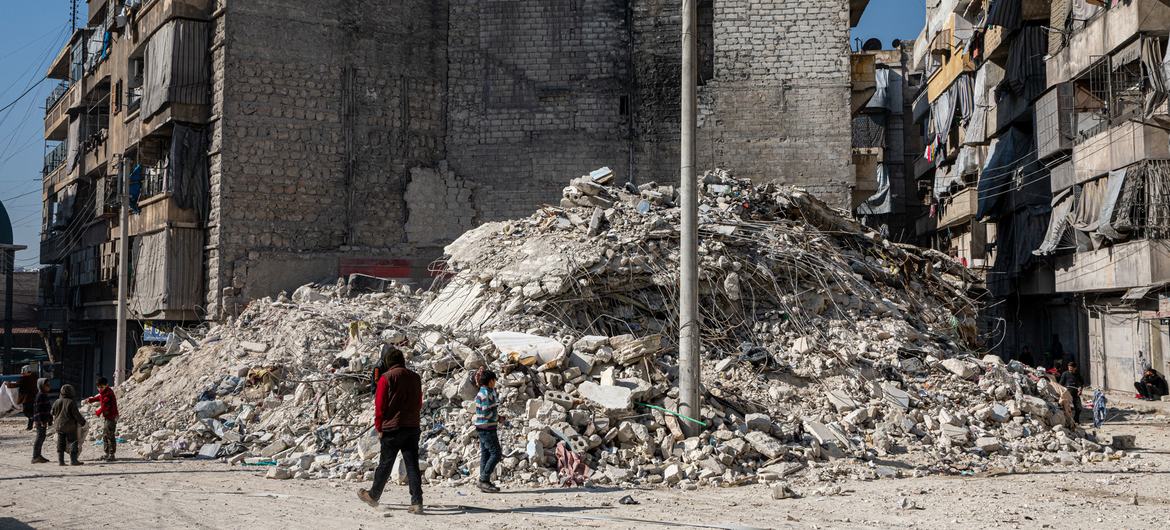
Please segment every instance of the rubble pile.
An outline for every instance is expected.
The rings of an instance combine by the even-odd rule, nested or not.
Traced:
[[[474,435],[471,373],[485,365],[500,373],[503,460],[497,472],[504,482],[543,484],[562,482],[556,448],[562,444],[585,459],[592,484],[670,484],[682,487],[957,472],[1102,459],[1122,454],[1091,440],[1070,422],[1062,388],[1019,364],[976,355],[975,305],[967,295],[976,278],[942,254],[888,242],[798,189],[753,184],[717,170],[703,176],[700,202],[703,407],[696,418],[677,416],[677,280],[679,211],[673,187],[653,185],[614,187],[612,173],[602,170],[570,182],[558,207],[545,207],[526,219],[484,224],[447,246],[446,276],[435,290],[423,293],[395,284],[359,289],[353,280],[326,287],[304,286],[290,297],[255,301],[233,322],[173,339],[167,348],[143,355],[144,370],[123,388],[124,430],[151,459],[203,454],[243,465],[267,465],[272,478],[315,477],[367,479],[378,459],[368,374],[385,346],[406,347],[425,385],[422,467],[429,482],[473,480],[479,458]],[[686,423],[700,427],[698,436],[684,435]]]

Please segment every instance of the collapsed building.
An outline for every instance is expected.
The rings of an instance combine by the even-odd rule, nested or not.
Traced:
[[[60,82],[46,102],[41,327],[64,361],[66,379],[86,390],[95,374],[113,371],[115,297],[119,259],[129,265],[133,343],[163,339],[173,325],[232,316],[249,301],[312,281],[360,272],[382,277],[425,280],[429,264],[454,237],[482,222],[524,215],[560,188],[564,178],[607,164],[632,183],[675,181],[678,175],[680,18],[678,1],[583,2],[579,0],[499,2],[412,0],[394,3],[247,0],[93,0],[74,35],[52,63],[46,77]],[[704,167],[732,166],[753,179],[802,185],[839,207],[848,202],[855,179],[850,157],[848,35],[866,7],[866,0],[768,3],[737,1],[699,1],[701,54],[699,160]],[[129,179],[131,255],[118,257],[120,188]]]
[[[756,482],[820,484],[846,477],[872,478],[1120,459],[1115,440],[1097,439],[1071,422],[1067,392],[1031,368],[976,354],[976,305],[967,294],[977,279],[942,253],[890,242],[799,189],[742,180],[717,170],[702,176],[700,205],[703,404],[697,418],[677,416],[677,282],[679,208],[671,185],[615,186],[612,172],[601,170],[570,182],[558,206],[544,206],[528,217],[480,225],[449,244],[440,283],[426,291],[361,275],[253,302],[229,322],[177,332],[166,346],[139,349],[133,378],[121,387],[122,433],[147,458],[207,457],[267,470],[269,478],[368,479],[378,455],[369,375],[383,348],[393,345],[410,351],[408,364],[424,376],[422,467],[431,484],[466,481],[478,458],[472,422],[475,391],[469,375],[484,365],[500,373],[505,459],[497,472],[505,483],[545,484],[577,479],[599,484],[736,485]],[[588,468],[579,476],[567,473],[556,448],[578,454]],[[700,435],[686,437],[681,422],[701,424]]]

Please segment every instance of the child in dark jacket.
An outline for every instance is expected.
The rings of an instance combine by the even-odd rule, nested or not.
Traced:
[[[76,395],[73,385],[62,385],[60,396],[52,406],[52,415],[54,422],[54,427],[57,434],[57,451],[60,465],[65,466],[65,453],[69,451],[72,466],[82,465],[78,458],[80,449],[79,432],[80,428],[86,424],[86,420],[80,412],[76,400]]]
[[[50,461],[43,456],[42,448],[47,435],[48,425],[53,422],[52,409],[52,401],[49,394],[50,388],[47,378],[40,378],[37,383],[38,392],[35,398],[33,415],[32,417],[36,431],[32,464],[46,463]]]
[[[475,377],[476,383],[480,388],[475,400],[476,409],[474,423],[480,439],[481,455],[480,473],[478,486],[480,490],[486,493],[496,493],[501,490],[490,482],[491,475],[501,458],[501,449],[497,430],[500,419],[498,412],[499,402],[496,390],[497,378],[496,374],[481,367]]]

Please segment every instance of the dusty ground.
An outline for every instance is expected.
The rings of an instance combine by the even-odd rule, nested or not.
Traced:
[[[874,527],[1165,528],[1170,515],[1170,423],[1164,418],[1170,408],[1161,403],[1156,414],[1124,409],[1115,423],[1105,426],[1106,433],[1137,434],[1139,450],[1123,461],[1073,467],[1061,467],[995,477],[940,477],[843,483],[843,495],[817,496],[814,488],[794,488],[806,497],[774,501],[764,486],[682,492],[677,490],[560,489],[508,490],[498,495],[484,495],[470,488],[431,487],[424,491],[430,514],[420,517],[405,513],[406,487],[391,485],[383,499],[389,504],[379,511],[365,506],[353,497],[358,484],[321,481],[267,481],[259,471],[228,466],[218,462],[157,462],[128,459],[111,465],[92,461],[81,467],[60,467],[55,464],[30,465],[32,435],[23,430],[23,420],[0,419],[0,528],[371,528],[406,523],[411,528],[545,528],[678,526],[696,528],[870,528]],[[641,502],[638,506],[619,505],[617,500],[628,493]],[[96,457],[100,449],[88,447],[82,459]]]

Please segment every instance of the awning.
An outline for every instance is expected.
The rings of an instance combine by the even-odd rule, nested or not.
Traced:
[[[1124,300],[1140,300],[1145,298],[1148,293],[1157,286],[1151,285],[1149,286],[1137,287],[1129,289],[1121,298]]]

